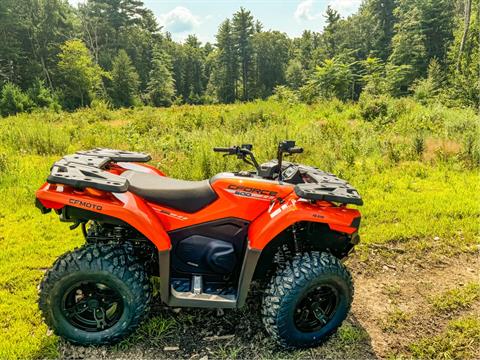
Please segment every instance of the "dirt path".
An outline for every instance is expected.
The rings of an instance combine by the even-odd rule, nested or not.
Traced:
[[[315,349],[293,352],[285,352],[275,346],[266,335],[259,317],[259,300],[249,299],[248,307],[242,310],[221,312],[205,310],[183,309],[177,312],[159,307],[154,312],[153,318],[132,338],[113,348],[82,348],[62,343],[60,351],[63,358],[184,358],[201,360],[223,358],[298,358],[361,359],[384,358],[401,355],[409,355],[409,344],[423,338],[441,333],[449,320],[464,314],[472,314],[480,305],[478,299],[471,306],[453,311],[441,312],[434,309],[431,300],[448,290],[479,282],[480,266],[479,256],[473,253],[450,257],[435,257],[427,262],[428,256],[412,257],[402,251],[393,254],[386,262],[385,254],[370,253],[367,262],[362,262],[359,256],[354,256],[347,264],[354,276],[356,292],[351,314],[338,333],[322,346]]]
[[[371,270],[365,273],[354,265],[356,292],[352,312],[360,325],[369,335],[374,353],[381,358],[405,352],[409,344],[423,337],[437,334],[444,329],[446,324],[455,314],[451,312],[438,312],[432,306],[432,299],[451,289],[460,288],[468,284],[479,282],[480,264],[478,256],[474,255],[464,255],[449,259],[445,258],[442,262],[409,262],[406,258],[395,262],[396,266],[388,265],[383,265],[374,276],[370,276]]]

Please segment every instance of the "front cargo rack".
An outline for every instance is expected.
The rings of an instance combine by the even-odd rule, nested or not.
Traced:
[[[313,171],[309,171],[309,177],[313,179],[316,182],[297,184],[294,189],[297,195],[302,198],[310,200],[321,200],[341,203],[344,204],[348,204],[363,205],[363,201],[357,190],[346,181],[339,178],[334,175],[315,169]]]
[[[54,164],[51,169],[51,172],[47,179],[49,183],[70,185],[78,189],[89,187],[105,191],[116,192],[126,192],[129,185],[128,180],[122,176],[116,175],[104,170],[110,162],[146,162],[152,159],[150,155],[143,153],[109,149],[96,148],[96,149],[85,151],[79,151],[74,154],[65,156]]]

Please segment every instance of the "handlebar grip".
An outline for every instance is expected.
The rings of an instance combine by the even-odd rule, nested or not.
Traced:
[[[303,153],[304,149],[300,147],[295,147],[291,148],[287,151],[291,154],[296,154]]]
[[[213,150],[215,152],[231,152],[232,149],[231,148],[219,147],[214,147]]]

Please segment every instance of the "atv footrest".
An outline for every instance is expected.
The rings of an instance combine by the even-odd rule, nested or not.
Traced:
[[[223,283],[213,282],[208,281],[203,283],[203,293],[211,295],[236,295],[236,288],[232,286],[227,286]],[[191,279],[183,278],[175,278],[171,280],[171,285],[174,290],[178,292],[192,292],[192,284]]]
[[[237,304],[237,299],[236,295],[223,295],[211,294],[203,292],[198,294],[190,291],[186,292],[179,292],[175,290],[173,286],[171,288],[171,292],[168,304],[170,306],[195,307],[208,308],[214,308],[218,307],[225,308],[236,308]]]

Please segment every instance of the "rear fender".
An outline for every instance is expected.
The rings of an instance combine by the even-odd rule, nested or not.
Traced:
[[[166,251],[170,249],[171,245],[169,237],[160,221],[151,208],[147,205],[143,199],[130,192],[120,193],[110,193],[114,196],[104,197],[88,195],[88,192],[78,192],[69,187],[45,183],[36,193],[37,198],[45,208],[53,208],[58,210],[65,206],[70,206],[117,218],[130,225],[145,236],[156,246],[159,251]]]
[[[352,234],[357,231],[357,226],[354,226],[354,219],[360,217],[359,210],[334,205],[328,202],[321,202],[313,203],[299,198],[295,195],[291,195],[284,200],[283,203],[277,203],[251,223],[248,234],[249,244],[251,248],[261,250],[280,233],[292,225],[302,221],[324,223],[328,225],[331,230],[348,234]]]

